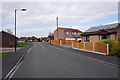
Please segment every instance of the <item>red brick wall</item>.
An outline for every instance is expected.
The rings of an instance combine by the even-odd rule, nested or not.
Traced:
[[[80,34],[79,36],[77,32],[76,31],[76,35],[72,34],[70,30],[69,32],[68,30],[69,34],[65,33],[68,32],[63,29],[58,29],[58,39],[63,39],[69,38],[80,37]],[[54,40],[56,40],[57,38],[57,28],[54,32]]]
[[[90,38],[89,42],[96,43],[98,40],[99,42],[99,35],[92,35],[88,37]]]
[[[58,29],[58,39],[64,39],[65,38],[64,35],[64,30],[62,29]],[[57,40],[57,28],[54,33],[54,40]]]
[[[115,34],[111,34],[110,37],[110,39],[115,40],[116,40],[116,35]]]

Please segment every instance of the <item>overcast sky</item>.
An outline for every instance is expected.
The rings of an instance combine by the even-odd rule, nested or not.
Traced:
[[[25,12],[21,11],[17,11],[17,36],[20,37],[26,36],[26,37],[30,36],[34,36],[38,37],[47,36],[49,32],[53,32],[56,28],[56,17],[59,17],[59,26],[62,27],[67,27],[79,29],[79,30],[84,31],[91,27],[96,26],[97,26],[109,23],[113,23],[118,21],[118,2],[3,2],[2,5],[2,28],[3,30],[10,29],[14,32],[14,10],[17,9],[25,8],[28,10]]]

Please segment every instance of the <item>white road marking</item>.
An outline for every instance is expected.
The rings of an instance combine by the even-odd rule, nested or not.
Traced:
[[[31,49],[31,47],[22,57],[17,63],[10,71],[7,75],[6,74],[5,80],[8,79],[9,80],[11,77],[12,79],[12,77],[17,70],[21,64],[22,63],[22,59],[24,59],[27,55]]]
[[[43,49],[45,47],[43,45],[39,43],[40,44]]]

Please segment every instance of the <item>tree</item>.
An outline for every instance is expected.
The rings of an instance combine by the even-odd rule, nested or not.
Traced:
[[[13,34],[14,33],[10,30],[12,29],[8,29],[6,30],[9,34]]]

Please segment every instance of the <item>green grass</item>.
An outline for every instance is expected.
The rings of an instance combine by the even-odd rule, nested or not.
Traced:
[[[9,54],[14,53],[12,52],[7,52],[3,53],[0,53],[0,58],[1,58],[8,55]]]
[[[20,42],[18,43],[17,44],[17,48],[23,47],[29,44],[30,43],[24,42]]]

